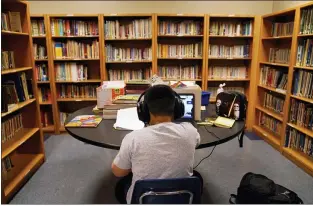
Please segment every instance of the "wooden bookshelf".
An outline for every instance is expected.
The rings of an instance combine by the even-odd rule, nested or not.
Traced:
[[[206,16],[207,20],[206,29],[207,27],[206,58],[206,70],[204,74],[205,80],[205,87],[209,91],[216,90],[219,84],[225,82],[227,87],[241,87],[249,100],[250,88],[254,83],[253,81],[255,73],[254,69],[256,64],[258,43],[259,39],[259,27],[260,21],[259,17],[248,15],[212,15],[210,14]],[[244,55],[228,56],[225,54],[218,54],[219,56],[212,55],[214,52],[214,46],[221,46],[230,47],[235,45],[240,46],[248,45]],[[225,75],[225,73],[220,73],[218,72],[223,69],[222,72],[231,71],[227,68],[232,68],[235,66],[237,67],[236,71],[240,72],[239,67],[241,70],[241,76],[232,77],[218,76],[210,76],[213,75]],[[245,33],[232,30],[222,32],[218,29],[217,24],[219,28],[228,25],[234,26],[239,24],[243,28],[245,28]],[[247,129],[251,129],[252,125],[250,121],[254,114],[254,109],[249,105],[247,112]],[[214,102],[216,96],[211,96],[210,102]],[[212,50],[212,54],[210,54],[210,49]]]
[[[291,148],[285,147],[288,143],[286,143],[286,137],[288,129],[294,129],[299,132],[300,132],[308,137],[313,138],[313,131],[298,125],[290,122],[291,110],[291,99],[296,100],[302,103],[313,104],[313,100],[303,96],[293,94],[295,85],[295,75],[298,70],[302,70],[308,72],[312,72],[313,68],[308,66],[300,66],[297,64],[298,48],[299,43],[304,39],[312,39],[313,34],[304,34],[300,33],[300,22],[303,9],[313,8],[312,2],[307,4],[278,12],[262,16],[260,45],[259,50],[259,65],[257,69],[256,81],[260,82],[260,72],[262,66],[268,66],[287,73],[287,85],[286,92],[282,93],[274,88],[261,85],[258,83],[255,85],[257,89],[254,98],[256,99],[255,108],[258,112],[262,112],[282,122],[282,131],[278,138],[274,135],[268,135],[269,131],[259,126],[256,118],[254,122],[253,130],[276,149],[302,169],[313,176],[313,158],[298,150]],[[264,94],[265,91],[269,91],[273,94],[285,99],[282,115],[278,115],[260,106],[263,102]],[[290,52],[289,63],[275,63],[269,62],[269,48],[289,48]],[[284,23],[293,21],[294,23],[292,29],[292,35],[271,36],[272,23],[277,22]]]
[[[8,80],[18,77],[25,74],[26,80],[30,80],[31,86],[21,83],[23,94],[25,100],[23,102],[20,98],[19,103],[9,111],[1,114],[2,125],[19,116],[20,118],[19,124],[23,127],[11,134],[2,135],[2,146],[1,158],[4,162],[10,159],[11,165],[4,164],[11,169],[2,168],[2,179],[1,184],[2,190],[2,203],[7,203],[13,196],[23,185],[45,160],[42,127],[41,129],[38,95],[36,86],[37,82],[35,72],[31,32],[29,6],[28,2],[14,0],[10,1],[5,1],[1,2],[3,11],[19,12],[22,32],[2,31],[2,51],[14,51],[15,68],[6,70],[2,70],[2,84]],[[29,100],[26,95],[26,88],[30,96]],[[14,130],[11,126],[10,131],[13,132]],[[3,101],[7,96],[2,96]],[[4,126],[1,127],[4,131]]]

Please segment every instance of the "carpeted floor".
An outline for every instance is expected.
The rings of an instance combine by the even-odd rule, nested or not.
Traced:
[[[46,161],[41,167],[11,201],[10,204],[96,204],[117,203],[114,196],[114,187],[117,180],[111,173],[110,169],[111,163],[117,152],[112,150],[105,149],[85,144],[67,135],[59,135],[57,136],[52,136],[45,141],[46,157]],[[313,203],[313,178],[304,172],[263,141],[258,141],[244,138],[244,148],[239,148],[238,143],[236,139],[216,147],[212,155],[209,159],[203,161],[197,169],[202,175],[204,179],[204,191],[202,203],[227,204],[231,193],[235,193],[241,179],[246,172],[250,172],[260,173],[267,176],[276,182],[296,192],[303,199],[304,203]],[[203,157],[210,152],[212,148],[198,150],[196,154],[196,163]]]

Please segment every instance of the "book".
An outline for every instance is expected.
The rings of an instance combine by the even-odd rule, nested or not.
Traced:
[[[311,99],[313,99],[313,72],[308,71],[299,69],[301,70],[296,70],[294,73],[293,93],[293,95],[294,95]]]
[[[35,43],[33,44],[34,58],[37,59],[46,59],[48,58],[47,54],[46,47]]]
[[[182,20],[178,21],[166,20],[162,20],[158,21],[158,34],[161,35],[175,35],[179,36],[192,35],[203,35],[203,23],[202,21],[190,20]]]
[[[157,50],[157,54],[158,58],[200,58],[203,56],[202,51],[203,53],[203,48],[202,41],[201,43],[185,44],[178,45],[158,44]]]
[[[14,53],[13,51],[2,51],[1,54],[1,66],[2,70],[11,69],[15,68],[15,64]]]
[[[44,36],[45,34],[45,27],[44,20],[42,19],[33,19],[32,18],[31,23],[32,36]]]
[[[290,49],[274,48],[270,48],[269,51],[269,62],[275,63],[288,64],[289,64],[290,53]]]
[[[139,98],[139,95],[121,95],[117,96],[113,101],[113,104],[136,104]]]
[[[22,32],[21,21],[20,12],[15,12],[9,11],[8,14],[9,14],[10,26],[10,30],[16,32]]]
[[[231,46],[225,45],[218,45],[210,44],[209,47],[209,58],[249,58],[250,56],[250,45],[235,45]]]
[[[63,126],[64,126],[64,124],[66,120],[69,115],[70,114],[65,112],[61,112],[59,113],[60,121],[60,125]]]
[[[272,24],[272,28],[271,35],[272,37],[285,36],[292,35],[293,32],[294,22],[287,22],[283,23],[277,22],[273,22]]]
[[[211,79],[246,79],[248,76],[248,68],[245,66],[237,66],[233,65],[235,66],[210,66],[208,72],[208,78]]]
[[[98,115],[79,115],[81,116],[77,116],[64,126],[67,127],[97,127],[102,120],[102,117]]]
[[[305,8],[301,9],[300,27],[300,34],[312,34],[313,32],[312,20],[313,12],[313,7],[307,7],[309,8]]]
[[[98,26],[98,25],[97,21],[87,20],[83,21],[74,19],[74,20],[71,19],[53,18],[51,20],[51,35],[54,36],[82,36],[99,35]]]
[[[109,79],[110,80],[123,80],[127,82],[130,81],[145,80],[150,79],[152,71],[152,68],[150,67],[143,69],[109,69],[108,73]]]
[[[246,20],[239,22],[232,22],[225,20],[223,21],[214,21],[210,22],[209,34],[211,35],[226,36],[250,36],[252,35],[253,25],[253,21],[251,20]]]
[[[124,61],[130,61],[128,62],[135,61],[151,61],[152,59],[152,49],[151,47],[143,48],[132,48],[116,47],[110,44],[106,44],[105,48],[106,54],[106,61],[110,62],[111,61],[115,62]]]
[[[295,150],[300,152],[313,158],[313,138],[307,135],[306,135],[299,131],[293,128],[289,127],[287,127],[286,131],[285,142],[284,146]]]
[[[292,98],[291,100],[290,109],[289,121],[292,123],[304,128],[308,129],[313,131],[313,105],[311,104],[300,101],[297,100]]]
[[[64,42],[53,42],[54,53],[54,57],[57,59],[98,59],[100,55],[99,54],[99,42],[98,40],[94,40],[90,43],[83,42],[71,40],[67,40]]]
[[[60,86],[59,84],[58,97],[61,98],[96,98],[97,96],[96,88],[98,87],[97,85],[85,84],[75,85],[77,84],[61,84]]]
[[[230,128],[234,125],[235,121],[234,119],[227,118],[219,116],[218,116],[214,122],[214,125],[218,127],[226,128]]]
[[[53,124],[52,112],[50,111],[45,111],[41,110],[40,113],[41,121],[41,125],[42,127],[46,127],[50,125],[54,125]]]
[[[263,103],[263,107],[264,107],[279,114],[283,114],[284,102],[285,102],[284,98],[277,96],[273,95],[275,94],[271,92],[265,92],[264,95]]]
[[[39,102],[51,102],[51,92],[50,88],[46,87],[40,87],[39,89],[38,87],[38,92]]]
[[[259,79],[260,85],[262,85],[274,88],[285,93],[287,88],[287,83],[288,79],[287,78],[288,76],[287,71],[285,71],[270,67],[266,66],[262,66],[261,68],[260,75],[260,81]]]
[[[270,116],[262,112],[260,112],[259,115],[259,122],[258,122],[261,127],[265,128],[273,133],[277,135],[281,135],[280,134],[282,130],[282,123]]]
[[[19,113],[2,122],[1,125],[1,142],[4,143],[13,138],[23,127],[22,114]]]
[[[164,79],[201,79],[201,73],[200,71],[201,69],[199,65],[191,66],[186,66],[181,65],[177,66],[159,66],[158,69],[158,76]]]
[[[49,79],[48,71],[48,67],[46,63],[41,63],[43,64],[36,64],[35,67],[35,72],[37,80],[38,81],[48,81]]]
[[[296,66],[300,66],[313,67],[313,39],[299,39],[299,42],[297,52]]]
[[[71,62],[69,63],[56,63],[54,64],[56,76],[56,81],[80,81],[87,80],[88,78],[88,69],[87,65],[75,62]]]

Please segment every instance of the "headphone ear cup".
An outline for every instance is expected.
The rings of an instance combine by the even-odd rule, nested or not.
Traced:
[[[147,104],[143,101],[141,101],[137,103],[137,112],[139,120],[140,120],[145,123],[149,123],[150,119],[150,115],[149,110]]]
[[[178,94],[176,92],[175,99],[174,114],[174,120],[181,118],[184,115],[185,111],[184,105]]]

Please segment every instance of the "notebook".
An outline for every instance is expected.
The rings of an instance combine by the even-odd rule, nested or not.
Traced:
[[[97,127],[102,120],[102,117],[98,115],[79,115],[81,116],[77,116],[64,126],[67,127]]]
[[[227,118],[219,116],[214,122],[214,125],[218,127],[226,128],[230,128],[234,125],[235,121],[234,119]]]

